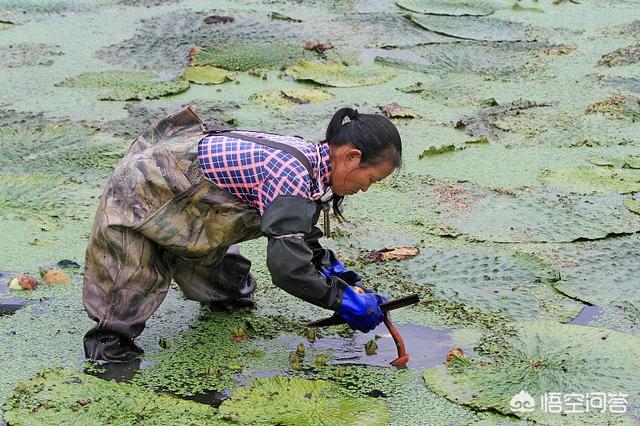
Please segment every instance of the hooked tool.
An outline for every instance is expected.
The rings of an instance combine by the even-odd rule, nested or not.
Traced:
[[[384,317],[384,323],[391,335],[397,348],[398,356],[395,360],[391,361],[391,365],[396,366],[403,366],[407,364],[409,360],[409,356],[405,348],[403,340],[397,329],[390,320],[389,311],[415,304],[419,302],[419,296],[415,294],[393,300],[380,304],[379,306],[383,313]],[[337,313],[330,317],[306,323],[308,327],[320,327],[343,324],[347,321]]]

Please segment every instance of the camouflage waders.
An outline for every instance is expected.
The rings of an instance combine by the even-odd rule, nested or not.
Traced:
[[[150,127],[136,139],[126,155],[117,165],[105,188],[95,219],[86,255],[83,297],[83,303],[89,315],[98,324],[85,335],[85,353],[89,358],[107,361],[127,361],[142,352],[133,342],[165,297],[172,279],[177,283],[187,298],[203,302],[220,302],[246,299],[254,292],[256,284],[249,274],[250,261],[239,254],[234,244],[261,236],[261,219],[257,211],[232,194],[204,178],[197,156],[198,142],[205,136],[203,123],[193,110],[187,108]]]

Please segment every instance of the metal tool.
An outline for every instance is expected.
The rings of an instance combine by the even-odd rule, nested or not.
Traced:
[[[405,349],[403,340],[397,329],[392,323],[388,314],[392,310],[415,304],[419,302],[419,295],[412,295],[392,300],[379,305],[384,315],[384,323],[391,335],[397,348],[398,358],[392,361],[390,365],[399,366],[405,366],[409,360],[409,356]],[[314,321],[307,323],[307,327],[320,327],[343,324],[346,322],[343,317],[336,313],[330,317],[323,319]]]

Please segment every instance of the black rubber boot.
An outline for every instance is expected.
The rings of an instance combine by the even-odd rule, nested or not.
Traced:
[[[129,362],[134,360],[142,354],[143,350],[134,343],[133,340],[114,332],[110,331],[96,329],[92,329],[84,336],[84,342],[85,356],[90,359],[100,362],[118,363]]]

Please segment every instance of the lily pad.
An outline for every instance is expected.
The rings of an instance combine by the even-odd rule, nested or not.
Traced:
[[[549,106],[545,104],[540,104],[534,101],[524,100],[518,100],[506,104],[483,108],[478,111],[475,115],[468,115],[457,119],[454,125],[456,129],[464,130],[468,135],[478,138],[498,138],[506,133],[506,132],[495,125],[497,121],[505,117],[517,116],[521,115],[523,111],[533,108]]]
[[[539,177],[540,181],[549,186],[565,188],[574,193],[587,194],[597,192],[616,191],[622,194],[640,192],[640,170],[634,169],[617,169],[608,167],[584,165],[586,166],[572,166],[561,168],[545,170]]]
[[[74,370],[57,368],[50,368],[29,379],[17,384],[12,394],[3,406],[5,420],[11,425],[86,424],[135,424],[148,425],[171,424],[219,424],[215,409],[207,405],[175,398],[167,395],[157,394],[150,390],[134,385],[103,380]]]
[[[640,122],[634,123],[629,123],[615,122],[606,117],[598,115],[588,115],[580,117],[572,118],[568,121],[560,119],[558,124],[539,134],[535,138],[535,142],[539,144],[545,144],[562,147],[590,147],[605,146],[628,145],[639,145],[638,132],[640,129]],[[546,124],[540,123],[541,127]]]
[[[637,214],[640,214],[640,200],[635,198],[625,198],[623,204],[624,202],[625,207],[630,211]]]
[[[449,191],[456,190],[456,195],[444,204],[441,198],[432,198],[433,208],[439,211],[440,235],[459,235],[463,234],[476,240],[500,242],[568,242],[580,239],[599,239],[611,235],[635,233],[640,230],[640,221],[622,205],[623,196],[612,193],[586,196],[527,188],[513,191],[488,190],[470,186],[450,187]],[[437,186],[430,191],[441,191],[448,186]],[[427,193],[428,198],[434,196]]]
[[[383,114],[389,118],[416,118],[420,117],[420,113],[413,109],[412,108],[404,107],[395,102],[392,102],[380,108]]]
[[[439,15],[464,16],[482,16],[489,15],[495,12],[495,8],[493,4],[484,1],[462,0],[408,0],[396,0],[396,4],[402,8],[415,12],[424,14]]]
[[[308,380],[277,376],[255,380],[250,387],[238,390],[220,406],[219,410],[223,418],[242,424],[264,424],[299,425],[306,424],[334,426],[346,425],[386,425],[388,420],[388,410],[385,404],[370,398],[349,396],[338,386],[322,380]]]
[[[627,96],[619,95],[608,98],[602,101],[596,102],[588,106],[586,110],[586,114],[601,114],[614,119],[636,121],[640,118],[640,99],[636,96]]]
[[[519,325],[517,336],[508,339],[506,344],[487,360],[469,359],[428,370],[424,374],[426,385],[439,394],[455,402],[480,410],[492,410],[545,424],[634,424],[630,414],[615,414],[605,410],[586,410],[584,397],[576,407],[582,410],[575,413],[546,412],[540,407],[541,397],[552,392],[563,394],[590,394],[594,396],[603,392],[618,395],[622,393],[627,395],[627,403],[638,404],[628,397],[635,398],[640,391],[640,383],[637,379],[637,372],[640,367],[640,339],[609,330],[573,325],[566,325],[548,321],[526,322]],[[518,395],[532,405],[532,410],[519,410]],[[566,411],[570,406],[564,405]]]
[[[209,66],[191,66],[186,68],[182,78],[188,81],[197,84],[221,84],[234,79],[235,73],[220,68]]]
[[[518,23],[491,18],[464,16],[457,17],[432,15],[409,15],[409,19],[419,26],[429,31],[455,38],[468,40],[487,41],[519,41],[528,39],[525,33],[525,27]]]
[[[287,68],[286,73],[295,79],[301,81],[311,81],[323,85],[337,87],[352,87],[379,84],[389,80],[396,76],[392,71],[373,66],[360,65],[346,66],[339,62],[329,62],[323,63],[311,62],[303,60],[296,65]]]
[[[574,243],[556,248],[550,256],[559,262],[562,279],[553,285],[559,290],[571,297],[593,305],[602,306],[614,305],[626,309],[640,309],[640,294],[638,290],[637,267],[640,257],[640,239],[637,234],[599,241]]]
[[[253,69],[270,69],[279,68],[287,64],[296,62],[303,58],[312,56],[301,45],[290,43],[238,43],[234,44],[210,46],[192,49],[189,55],[189,66],[211,66],[234,71],[247,71]]]
[[[249,97],[251,101],[271,107],[280,108],[288,108],[303,104],[326,102],[334,96],[330,93],[323,90],[300,88],[295,89],[285,89],[278,91],[267,91],[255,93]]]
[[[627,155],[623,157],[599,156],[593,156],[588,158],[587,161],[592,164],[599,166],[603,166],[620,169],[640,169],[640,156],[634,155]]]
[[[185,80],[178,78],[170,80],[159,80],[154,73],[145,71],[101,71],[103,72],[85,73],[68,79],[58,84],[58,86],[69,87],[92,88],[99,88],[108,89],[98,98],[102,100],[111,100],[118,101],[152,99],[183,92],[189,88],[189,83]]]
[[[569,321],[579,313],[583,305],[561,295],[554,289],[553,284],[559,280],[560,274],[549,264],[534,256],[515,253],[508,250],[473,247],[445,248],[425,247],[417,258],[406,263],[405,269],[413,282],[431,289],[435,297],[441,299],[494,313],[499,312],[514,320],[554,319],[561,321]]]

